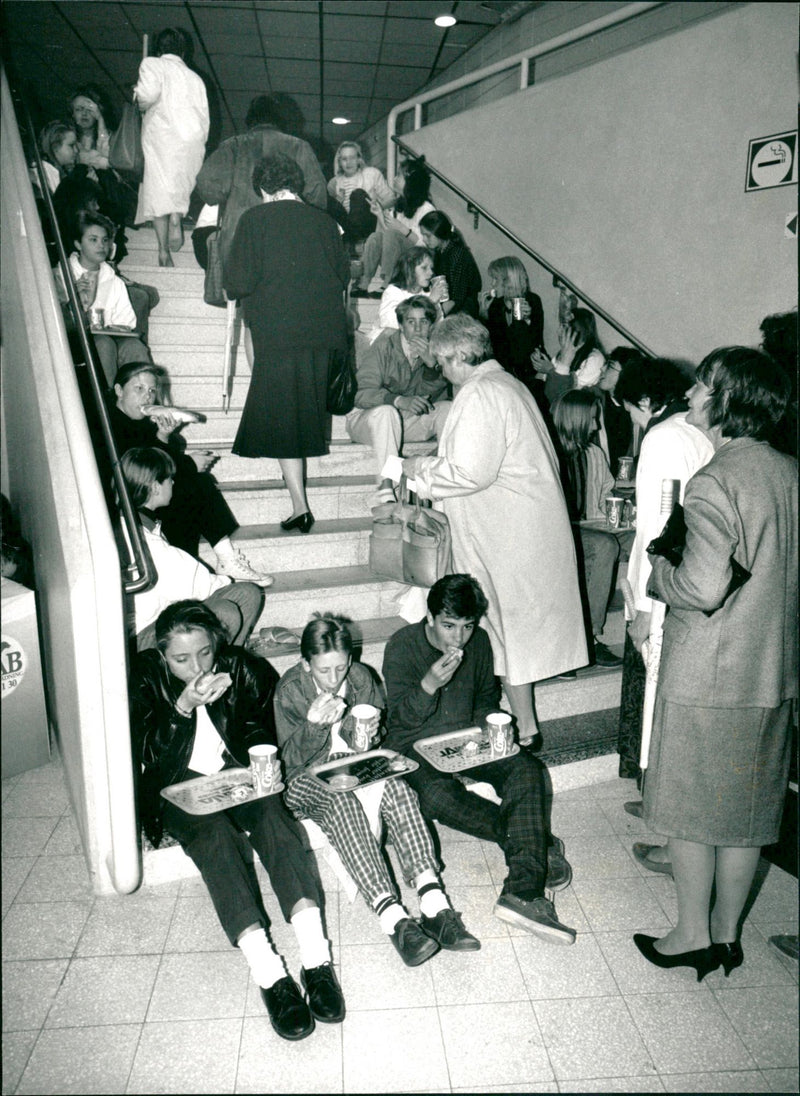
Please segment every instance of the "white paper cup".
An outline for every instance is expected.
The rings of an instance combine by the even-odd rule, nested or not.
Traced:
[[[250,768],[253,785],[257,793],[262,795],[271,793],[280,781],[280,763],[277,757],[277,746],[263,744],[249,748]]]
[[[604,499],[607,525],[613,529],[619,529],[622,523],[622,510],[624,501],[622,497],[609,496]]]
[[[512,719],[509,714],[501,712],[487,715],[485,724],[489,737],[492,758],[501,758],[508,755],[513,745],[513,732]]]
[[[369,723],[378,714],[379,709],[369,704],[357,704],[350,710],[355,722],[354,737],[354,746],[357,751],[362,752],[369,750],[371,735],[369,729]]]

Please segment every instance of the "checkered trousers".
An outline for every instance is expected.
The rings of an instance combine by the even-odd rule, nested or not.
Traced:
[[[391,894],[397,897],[397,892],[389,875],[379,841],[373,834],[361,804],[353,793],[328,791],[306,773],[301,773],[290,782],[284,798],[287,806],[298,819],[309,818],[318,824],[334,847],[367,903],[372,907],[381,895]],[[416,794],[401,778],[394,778],[386,781],[380,807],[380,815],[389,839],[397,852],[405,880],[411,884],[424,869],[439,870],[430,832],[420,810]]]
[[[416,758],[420,767],[405,778],[417,793],[423,814],[459,831],[496,843],[502,848],[509,871],[503,890],[527,901],[542,896],[547,872],[547,848],[550,842],[545,806],[544,765],[525,750],[517,755],[488,763],[470,771],[471,776],[490,783],[501,798],[499,805],[470,792],[454,775],[438,771],[422,758]]]

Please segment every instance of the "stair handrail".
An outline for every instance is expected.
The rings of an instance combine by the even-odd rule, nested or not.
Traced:
[[[119,455],[112,431],[104,394],[99,379],[102,368],[93,341],[89,337],[86,317],[81,304],[58,223],[30,111],[15,82],[9,79],[12,101],[19,118],[20,112],[33,152],[33,167],[36,173],[42,198],[56,245],[60,269],[79,338],[102,433],[102,438],[110,459],[113,482],[116,491],[129,560],[124,569],[128,575],[135,571],[139,577],[123,579],[123,589],[126,594],[134,594],[150,589],[157,581],[157,573],[142,535],[137,516],[119,462]]]
[[[390,182],[394,178],[396,165],[393,145],[398,117],[409,110],[414,109],[414,130],[422,129],[422,106],[432,101],[509,69],[520,66],[520,91],[528,88],[529,62],[545,55],[644,13],[653,8],[663,6],[664,0],[651,0],[647,2],[631,3],[537,45],[532,45],[524,50],[426,91],[422,91],[392,108],[387,118],[387,176]]]
[[[468,214],[482,217],[553,276],[559,285],[563,285],[609,326],[616,331],[635,348],[648,357],[656,357],[655,353],[625,328],[620,322],[616,320],[601,306],[572,282],[572,281],[492,214],[482,205],[429,162],[424,154],[419,154],[398,137],[393,136],[392,140],[402,151],[416,160],[423,162],[431,174],[466,202]]]

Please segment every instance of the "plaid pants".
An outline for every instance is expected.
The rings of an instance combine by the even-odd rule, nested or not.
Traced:
[[[372,907],[381,895],[391,894],[397,898],[397,891],[390,878],[379,842],[373,834],[361,804],[353,793],[326,790],[305,772],[292,779],[285,794],[285,802],[296,818],[309,818],[318,824],[334,847],[367,903]],[[400,860],[404,878],[411,884],[424,869],[439,870],[430,832],[420,810],[416,794],[409,788],[404,779],[394,778],[386,781],[380,807],[380,816]]]
[[[415,755],[420,768],[404,777],[417,793],[423,814],[457,830],[497,844],[502,848],[509,871],[503,890],[527,901],[543,895],[547,869],[547,848],[550,842],[545,807],[544,767],[538,759],[523,751],[514,756],[482,765],[470,774],[491,784],[502,800],[499,805],[470,792],[454,775],[441,772]]]

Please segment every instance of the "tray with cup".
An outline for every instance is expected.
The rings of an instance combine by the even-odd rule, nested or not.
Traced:
[[[418,763],[412,759],[388,749],[381,748],[345,756],[333,761],[316,764],[310,767],[309,774],[327,789],[335,791],[350,791],[365,787],[378,781],[405,775],[418,769]]]
[[[500,759],[492,751],[488,730],[476,726],[420,739],[414,742],[414,748],[428,763],[441,772],[456,773]],[[520,748],[515,741],[503,756],[512,756],[518,753]]]
[[[217,773],[195,778],[168,786],[161,790],[161,796],[188,813],[196,815],[207,815],[282,792],[285,788],[283,783],[274,784],[267,793],[254,788],[251,770],[242,768],[229,768]]]

